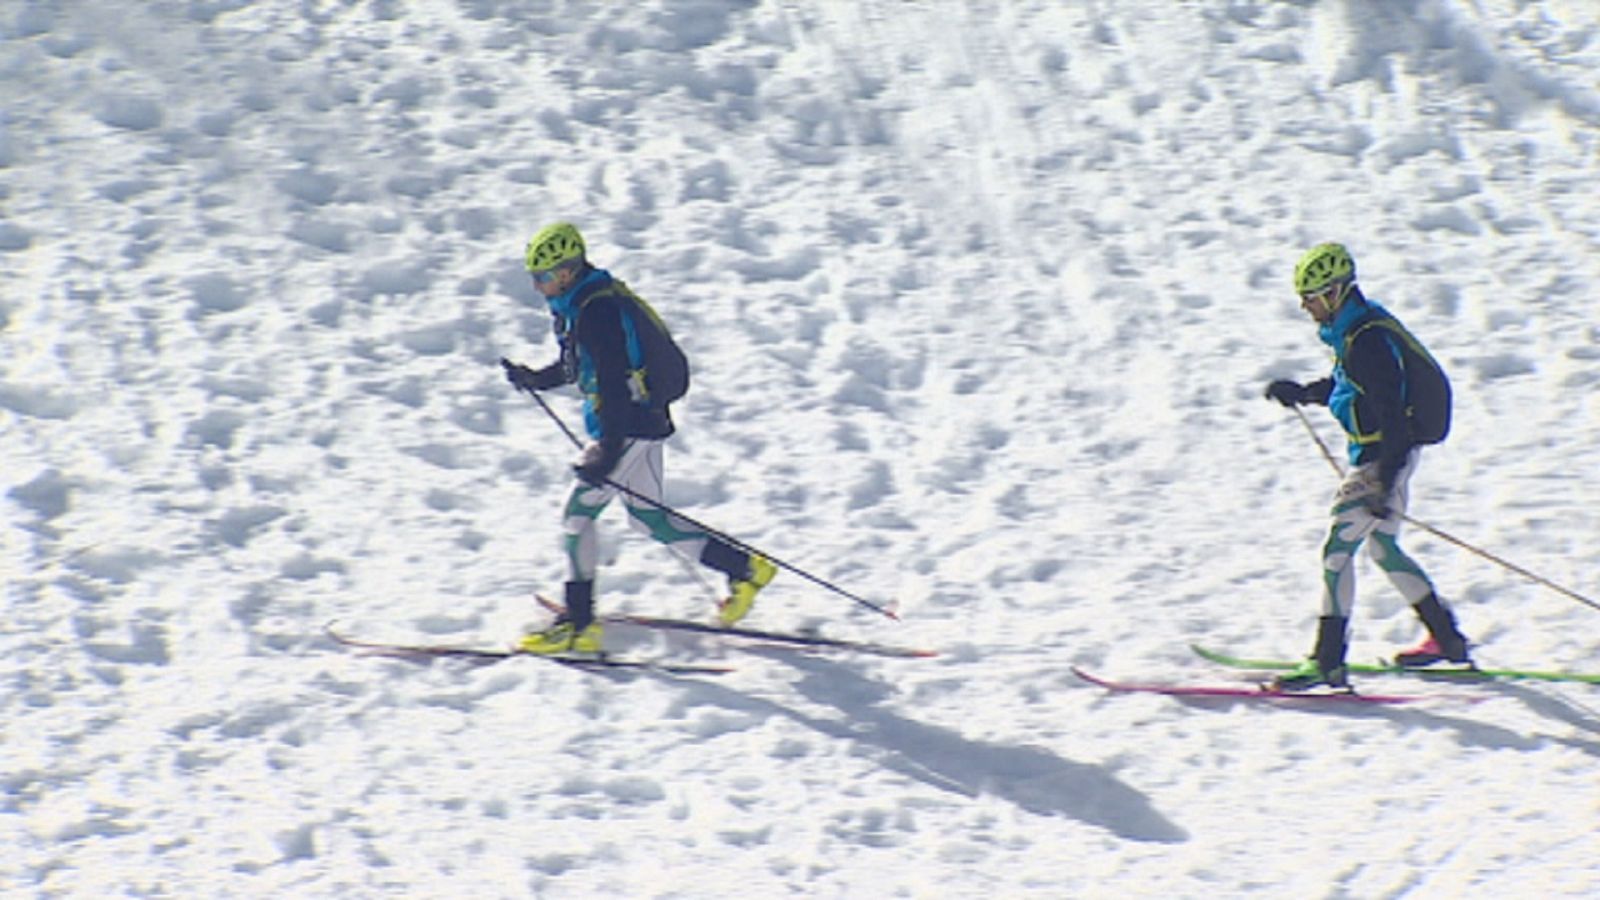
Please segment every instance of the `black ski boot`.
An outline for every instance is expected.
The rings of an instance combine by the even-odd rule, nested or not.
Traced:
[[[1349,690],[1346,662],[1348,618],[1343,616],[1324,616],[1319,619],[1317,643],[1313,655],[1295,669],[1274,678],[1270,684],[1272,689],[1285,692],[1301,692],[1323,686],[1338,690]]]
[[[1445,661],[1468,666],[1472,665],[1468,651],[1468,642],[1459,630],[1453,612],[1439,600],[1435,594],[1431,593],[1414,605],[1415,611],[1427,629],[1428,637],[1416,647],[1396,654],[1395,664],[1404,668],[1421,668]]]

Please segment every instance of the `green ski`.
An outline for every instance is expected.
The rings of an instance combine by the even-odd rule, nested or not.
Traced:
[[[1600,684],[1600,673],[1581,673],[1509,669],[1441,668],[1408,669],[1390,663],[1368,664],[1350,663],[1347,669],[1352,673],[1375,674],[1405,674],[1441,680],[1472,681],[1519,680]],[[1298,661],[1242,658],[1192,644],[1192,650],[1206,660],[1233,668],[1262,671],[1288,670],[1298,665]]]

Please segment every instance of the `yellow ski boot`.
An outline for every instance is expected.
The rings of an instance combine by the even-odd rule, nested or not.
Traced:
[[[523,637],[518,644],[518,649],[522,652],[541,655],[584,654],[599,655],[602,649],[603,629],[599,622],[593,622],[581,630],[577,630],[570,621],[560,620],[544,631],[531,633]]]
[[[777,566],[761,555],[753,552],[749,554],[748,571],[744,579],[730,578],[730,594],[719,606],[718,616],[722,625],[731,626],[743,619],[751,610],[756,596],[777,574]]]

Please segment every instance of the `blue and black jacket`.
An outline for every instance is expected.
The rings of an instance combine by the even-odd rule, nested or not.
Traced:
[[[1354,286],[1331,320],[1319,327],[1319,338],[1334,350],[1335,364],[1331,376],[1307,386],[1309,399],[1326,404],[1347,434],[1349,460],[1356,466],[1378,461],[1384,485],[1390,484],[1414,445],[1441,442],[1449,430],[1450,386],[1441,368],[1424,347],[1393,315]]]
[[[583,395],[586,432],[610,451],[617,452],[626,438],[664,439],[675,432],[666,404],[653,404],[640,395],[630,374],[641,370],[644,356],[640,336],[641,325],[634,317],[642,310],[625,285],[601,268],[591,268],[566,292],[546,299],[555,320],[555,330],[561,345],[561,359],[535,374],[541,383],[551,386],[575,382]]]

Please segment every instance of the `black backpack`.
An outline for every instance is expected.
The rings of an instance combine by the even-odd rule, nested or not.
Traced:
[[[1441,366],[1420,342],[1399,321],[1388,315],[1378,315],[1352,329],[1346,338],[1346,352],[1357,336],[1368,328],[1381,327],[1399,339],[1393,343],[1400,351],[1407,405],[1406,414],[1413,441],[1419,444],[1437,444],[1443,442],[1450,432],[1453,398],[1451,385]]]
[[[628,372],[635,397],[647,405],[660,409],[683,397],[690,387],[690,372],[687,357],[672,337],[665,323],[650,305],[619,280],[613,280],[604,292],[608,291],[623,301],[623,313],[638,341],[642,359],[639,367]]]

